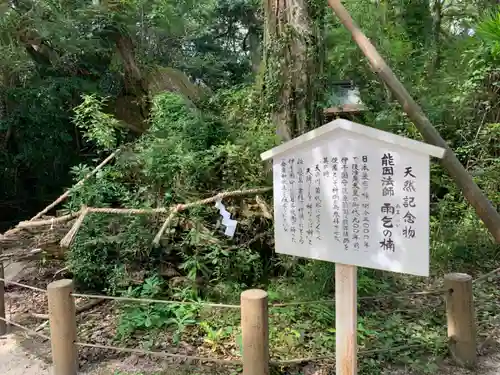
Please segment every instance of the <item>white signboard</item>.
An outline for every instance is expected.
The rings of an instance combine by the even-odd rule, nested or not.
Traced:
[[[273,158],[274,207],[276,252],[284,254],[390,271],[427,276],[429,272],[429,155],[443,157],[442,149],[344,120],[337,120],[263,154],[262,159]]]

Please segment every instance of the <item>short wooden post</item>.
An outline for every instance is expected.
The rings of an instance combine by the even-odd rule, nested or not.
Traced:
[[[4,270],[4,266],[3,261],[0,261],[0,317],[3,319],[7,318],[6,317],[5,304],[5,284],[4,279],[5,275]],[[4,320],[0,320],[0,336],[6,334],[7,332],[7,324]],[[2,252],[0,249],[0,256]]]
[[[468,367],[474,367],[477,361],[476,344],[476,329],[473,299],[472,282],[472,276],[461,273],[453,273],[445,275],[445,287],[448,291],[446,301],[448,335],[450,352],[455,361],[461,366]]]
[[[241,318],[243,357],[243,375],[269,375],[269,344],[268,321],[268,297],[267,292],[257,289],[244,291],[241,295]]]
[[[49,313],[49,318],[53,364],[54,370],[53,375],[76,375],[78,370],[78,362],[76,344],[76,316],[74,299],[72,295],[74,288],[72,280],[63,279],[50,283],[47,288]]]

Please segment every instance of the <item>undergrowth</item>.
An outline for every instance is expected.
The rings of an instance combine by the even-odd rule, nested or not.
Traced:
[[[116,341],[138,340],[147,348],[154,349],[158,342],[166,342],[173,347],[188,344],[203,352],[222,357],[241,357],[241,334],[238,310],[203,308],[202,301],[238,304],[240,293],[245,289],[257,287],[268,291],[270,303],[283,303],[297,301],[332,300],[334,293],[334,265],[326,262],[306,260],[273,254],[273,224],[263,211],[271,209],[271,194],[261,196],[258,203],[253,197],[223,201],[239,224],[235,238],[224,237],[218,211],[208,206],[191,209],[179,215],[165,233],[158,248],[150,246],[165,217],[88,215],[69,253],[68,264],[80,288],[124,296],[198,302],[192,305],[172,304],[121,304]],[[162,206],[191,201],[223,191],[270,185],[269,166],[260,162],[259,154],[276,144],[274,131],[265,117],[255,116],[257,102],[251,89],[219,93],[201,111],[172,93],[161,94],[154,100],[150,130],[121,153],[115,164],[105,167],[96,177],[73,193],[66,209],[76,211],[81,205],[142,208]],[[358,341],[361,350],[386,349],[403,346],[396,354],[387,352],[362,355],[360,361],[361,373],[379,373],[381,364],[410,366],[421,373],[435,371],[435,359],[445,354],[445,324],[443,298],[439,296],[359,302]],[[459,196],[457,189],[448,180],[447,193],[432,205],[432,276],[430,280],[359,268],[358,293],[362,297],[408,290],[419,290],[436,283],[444,273],[452,271],[481,273],[496,261],[498,246],[494,245],[480,222]],[[332,301],[270,308],[270,347],[273,358],[285,360],[300,357],[328,356],[335,351],[335,309]],[[90,167],[80,166],[73,170],[76,180],[87,173]],[[440,167],[433,166],[433,181],[442,180]]]

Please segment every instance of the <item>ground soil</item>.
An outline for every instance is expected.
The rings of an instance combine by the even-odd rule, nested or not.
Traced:
[[[79,361],[82,375],[144,375],[148,374],[191,375],[203,374],[208,375],[236,373],[226,369],[209,366],[202,366],[187,362],[183,363],[150,359],[133,355],[118,355],[112,352],[91,348],[82,348],[79,352]],[[52,373],[50,350],[50,342],[42,338],[30,336],[25,332],[14,327],[7,335],[0,338],[0,375],[44,375]],[[32,318],[31,313],[46,313],[45,294],[8,285],[6,289],[6,314],[9,319],[20,321],[31,329],[43,334],[48,335],[47,325],[43,321]],[[79,340],[101,344],[107,344],[114,334],[113,304],[106,304],[89,311],[84,317],[78,316]],[[458,368],[447,362],[440,364],[440,369],[433,375],[500,375],[500,344],[493,336],[491,342],[483,349],[477,370],[471,371]],[[6,280],[19,281],[45,289],[47,284],[62,266],[54,263],[53,267],[39,267],[32,263],[13,264],[5,268]],[[323,366],[316,366],[312,364],[306,364],[286,373],[290,375],[328,375],[333,373],[333,365]],[[414,375],[404,369],[387,369],[380,372],[385,375]],[[187,347],[183,349],[190,352],[197,348]]]
[[[33,353],[40,352],[39,343],[32,342],[31,345],[26,345],[26,340],[20,333],[12,333],[0,339],[0,374],[5,375],[46,375],[52,373],[51,366],[45,357],[43,358]],[[94,365],[87,366],[82,375],[151,374],[192,375],[201,373],[208,374],[217,374],[216,369],[210,369],[208,373],[205,368],[202,373],[194,367],[191,372],[188,366],[175,366],[172,373],[172,366],[152,361],[132,355],[122,359],[105,361]],[[480,357],[479,367],[472,372],[449,365],[444,365],[436,375],[500,375],[500,352],[488,355]],[[305,375],[328,375],[326,372],[312,366],[306,366],[301,373]],[[410,375],[403,369],[385,371],[384,375]],[[168,366],[168,371],[162,366]]]

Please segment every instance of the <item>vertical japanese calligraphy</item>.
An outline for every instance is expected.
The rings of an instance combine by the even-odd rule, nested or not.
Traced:
[[[330,231],[335,243],[340,244],[345,251],[367,251],[372,247],[373,225],[379,226],[378,248],[386,252],[397,252],[397,236],[410,240],[415,239],[417,235],[417,175],[410,159],[401,165],[396,165],[396,159],[393,152],[388,151],[379,154],[378,158],[373,158],[367,154],[341,154],[324,156],[316,162],[305,161],[303,157],[289,157],[280,159],[280,211],[283,232],[288,233],[291,243],[311,245],[323,241],[325,231]],[[380,175],[376,184],[370,177],[370,163],[378,159]],[[328,225],[322,220],[326,204],[329,220]],[[373,195],[381,197],[380,203],[374,207]],[[378,214],[378,225],[373,220],[373,214]]]
[[[331,157],[331,172],[332,190],[331,188],[333,207],[332,218],[334,233],[334,237],[336,242],[341,243],[341,234],[340,227],[341,223],[340,210],[340,200],[338,178],[338,157]]]
[[[281,166],[281,201],[282,209],[283,229],[285,232],[289,232],[288,211],[288,206],[289,194],[287,184],[287,172],[286,170],[287,164],[285,159],[282,159],[280,164]]]
[[[321,234],[321,209],[322,205],[321,186],[322,176],[320,166],[319,164],[315,164],[315,178],[314,182],[315,188],[314,202],[315,218],[315,235],[317,240],[319,241],[322,239]]]
[[[297,175],[298,179],[297,190],[297,203],[298,221],[299,239],[299,243],[302,244],[304,243],[304,217],[305,219],[304,210],[304,162],[302,158],[297,158]]]
[[[412,212],[414,208],[416,208],[415,200],[416,190],[416,176],[413,171],[413,166],[406,166],[404,172],[403,190],[406,194],[403,199],[403,206],[406,212],[403,217],[404,224],[403,225],[402,235],[407,239],[411,239],[415,238],[416,234],[415,226],[416,220],[416,216]]]
[[[307,210],[307,222],[306,239],[308,244],[312,246],[312,240],[314,232],[313,229],[314,225],[313,224],[313,197],[312,193],[313,193],[312,179],[313,175],[310,167],[306,167],[306,180],[307,198],[307,202],[306,206]]]
[[[394,225],[393,221],[396,213],[394,207],[391,202],[395,192],[394,187],[395,183],[394,178],[394,171],[395,167],[393,154],[389,153],[384,153],[381,159],[382,175],[381,179],[382,193],[382,197],[385,197],[385,200],[381,206],[380,211],[382,215],[381,221],[382,229],[382,239],[380,242],[380,247],[386,251],[395,251],[395,245],[393,237]]]
[[[287,181],[289,189],[290,203],[290,228],[291,238],[292,242],[296,243],[297,221],[297,198],[295,188],[296,181],[295,166],[295,159],[291,157],[288,161],[289,170],[288,173],[288,181]]]
[[[370,178],[369,180],[368,156],[364,155],[362,158],[361,182],[362,186],[362,218],[363,246],[366,251],[370,246],[370,203],[369,184]]]
[[[351,164],[352,184],[351,191],[352,195],[352,199],[351,216],[352,220],[351,224],[352,228],[352,235],[353,249],[357,251],[360,249],[360,195],[359,164],[359,157],[354,155],[353,159],[353,163]]]
[[[341,157],[341,169],[342,201],[342,235],[342,242],[345,250],[349,250],[350,237],[349,230],[349,184],[348,157]]]
[[[377,143],[361,143],[368,146],[359,147],[355,141],[347,139],[330,144],[326,142],[310,151],[305,144],[296,151],[279,157],[273,164],[273,175],[275,179],[274,199],[275,215],[276,251],[281,253],[393,271],[408,270],[417,274],[428,272],[428,255],[423,255],[416,250],[428,247],[428,192],[429,186],[428,157],[408,152],[401,148],[377,147]]]

